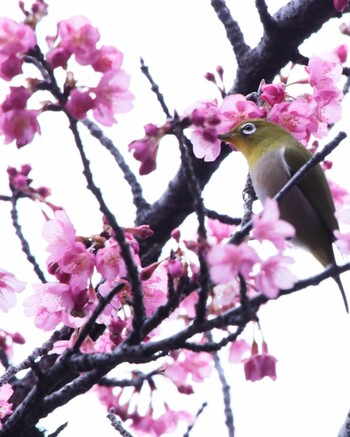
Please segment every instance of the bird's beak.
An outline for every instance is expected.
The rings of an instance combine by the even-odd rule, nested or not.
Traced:
[[[232,133],[228,132],[229,133],[219,134],[218,133],[218,138],[221,140],[226,141],[228,142],[232,150],[237,151],[237,149],[232,143],[230,140],[232,140],[233,137],[234,139],[235,134],[231,132]]]
[[[232,133],[225,133],[223,134],[219,134],[218,137],[219,139],[224,141],[227,140],[231,139],[233,135]]]

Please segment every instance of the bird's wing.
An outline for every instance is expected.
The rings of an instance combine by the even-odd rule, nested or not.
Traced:
[[[308,171],[306,175],[298,182],[298,186],[309,201],[317,213],[324,224],[329,230],[333,238],[333,231],[338,228],[338,223],[334,215],[335,209],[331,193],[325,176],[320,166],[316,165]],[[285,147],[285,158],[291,173],[291,176],[299,170],[312,156],[306,148],[298,144],[298,148],[292,147]]]

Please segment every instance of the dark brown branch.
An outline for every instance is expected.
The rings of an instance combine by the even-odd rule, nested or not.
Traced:
[[[152,77],[149,71],[149,69],[145,64],[143,58],[140,58],[141,70],[150,83],[151,85],[151,89],[155,94],[159,103],[160,103],[161,107],[167,118],[171,118],[171,115],[169,110],[165,102],[163,94],[160,91],[159,87],[155,82]]]
[[[114,410],[112,407],[107,415],[108,420],[109,419],[111,424],[115,430],[119,432],[119,434],[123,437],[133,437],[123,426],[121,421],[118,420],[114,412]]]
[[[233,18],[224,0],[211,0],[211,4],[215,11],[219,19],[223,24],[225,28],[228,40],[230,42],[237,60],[238,66],[241,60],[250,53],[250,47],[246,44],[244,40],[244,36],[237,22]]]
[[[27,240],[24,236],[20,225],[18,220],[17,201],[16,197],[14,195],[11,199],[12,206],[11,213],[12,223],[15,229],[15,232],[20,241],[23,253],[25,254],[30,264],[32,264],[34,271],[39,279],[42,283],[46,283],[47,281],[44,274],[31,251],[29,244]]]
[[[229,437],[234,437],[235,433],[234,420],[233,412],[231,404],[231,400],[230,387],[225,376],[224,370],[223,370],[218,352],[213,352],[214,364],[222,387],[224,406],[225,406],[224,410],[225,416],[225,422],[228,432]],[[207,337],[212,343],[213,338],[211,332],[207,333]]]
[[[122,172],[131,189],[133,196],[133,202],[137,209],[140,210],[147,209],[150,205],[146,201],[143,196],[142,192],[142,188],[135,176],[130,169],[126,163],[123,156],[108,137],[106,137],[101,129],[94,123],[90,119],[85,119],[81,121],[89,130],[91,135],[97,139],[111,154],[115,160]]]
[[[109,224],[112,228],[115,234],[115,237],[120,246],[121,254],[125,262],[132,291],[134,315],[133,316],[133,330],[128,341],[133,342],[138,342],[141,335],[141,331],[145,318],[145,308],[143,300],[143,295],[141,282],[138,273],[137,267],[133,260],[129,246],[125,238],[124,232],[117,222],[116,218],[109,209],[103,197],[100,189],[95,185],[90,167],[90,163],[85,154],[80,136],[77,127],[77,121],[68,114],[67,113],[70,123],[70,128],[73,133],[76,145],[80,154],[84,169],[83,172],[87,181],[87,187],[92,192],[99,204],[100,210],[105,216]]]

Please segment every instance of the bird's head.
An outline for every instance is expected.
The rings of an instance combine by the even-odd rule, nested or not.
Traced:
[[[230,131],[226,133],[218,135],[218,138],[230,144],[245,155],[250,167],[254,165],[257,160],[264,154],[296,141],[285,129],[275,124],[262,119],[252,119],[250,120],[246,120],[238,125]]]

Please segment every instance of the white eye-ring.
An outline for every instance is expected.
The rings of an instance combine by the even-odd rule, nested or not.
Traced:
[[[250,135],[256,132],[256,126],[252,123],[248,122],[240,127],[239,131],[244,135]]]

